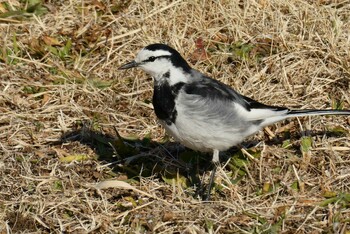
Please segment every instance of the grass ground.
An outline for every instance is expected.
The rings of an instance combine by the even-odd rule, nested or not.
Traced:
[[[241,151],[232,150],[223,154],[223,169],[218,172],[211,202],[202,202],[194,194],[200,180],[208,181],[210,157],[187,150],[172,141],[158,125],[150,103],[152,92],[152,79],[140,71],[118,71],[117,67],[133,58],[138,50],[151,43],[160,42],[172,45],[197,69],[232,86],[242,94],[271,105],[281,105],[296,108],[350,108],[350,1],[318,0],[181,1],[132,1],[100,0],[71,1],[7,0],[0,3],[0,233],[125,233],[350,233],[350,118],[337,116],[293,119],[271,126],[247,140],[248,149]]]

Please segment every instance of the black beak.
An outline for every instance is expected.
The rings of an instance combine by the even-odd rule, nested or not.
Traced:
[[[118,70],[122,70],[131,68],[136,67],[139,65],[135,60],[132,61],[123,65],[118,68]]]

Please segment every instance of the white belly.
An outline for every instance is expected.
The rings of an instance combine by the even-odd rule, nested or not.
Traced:
[[[214,126],[206,125],[206,128],[205,128],[192,119],[192,120],[183,121],[185,120],[178,121],[177,120],[175,124],[167,125],[164,121],[160,121],[162,125],[166,129],[167,133],[173,137],[177,141],[189,148],[195,150],[203,152],[211,152],[215,149],[222,151],[228,150],[230,148],[237,145],[242,142],[244,138],[254,133],[260,129],[256,127],[250,129],[246,129],[243,131],[236,130],[234,125],[229,128],[222,129],[219,124]]]

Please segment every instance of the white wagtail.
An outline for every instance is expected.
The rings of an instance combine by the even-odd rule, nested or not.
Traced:
[[[154,78],[153,106],[157,117],[168,133],[178,141],[187,147],[197,151],[208,152],[213,152],[212,162],[214,166],[210,178],[207,197],[209,199],[217,165],[219,164],[219,153],[239,144],[247,137],[257,132],[266,126],[291,117],[318,115],[350,115],[350,110],[293,110],[283,107],[265,105],[240,94],[230,87],[207,76],[192,68],[176,50],[164,44],[151,44],[142,49],[137,55],[135,60],[123,65],[118,69],[127,69],[135,67],[139,67]]]

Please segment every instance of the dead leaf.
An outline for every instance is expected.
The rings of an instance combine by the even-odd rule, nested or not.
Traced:
[[[56,46],[55,45],[57,46],[62,44],[58,41],[58,39],[48,36],[43,36],[42,39],[46,45],[52,46]]]
[[[265,182],[262,189],[262,193],[265,194],[271,192],[272,188],[272,187],[271,183],[267,182]]]
[[[288,207],[286,206],[280,206],[276,208],[275,209],[274,220],[277,221],[281,216],[285,215],[286,211],[287,213]]]
[[[39,40],[35,38],[29,38],[29,45],[33,50],[38,51],[40,52],[44,50],[42,46],[40,44]]]
[[[46,104],[50,99],[52,97],[48,94],[43,94],[42,100],[41,101],[42,105]]]
[[[204,47],[203,40],[202,38],[198,38],[195,43],[196,47],[195,51],[193,52],[190,58],[192,62],[202,61],[208,59],[208,55]]]
[[[107,180],[99,183],[94,186],[97,189],[102,190],[100,189],[112,188],[129,189],[146,196],[149,197],[159,200],[162,200],[150,194],[138,189],[124,181],[114,180]]]
[[[164,211],[162,218],[162,221],[165,222],[173,220],[175,216],[173,212],[169,211]]]

